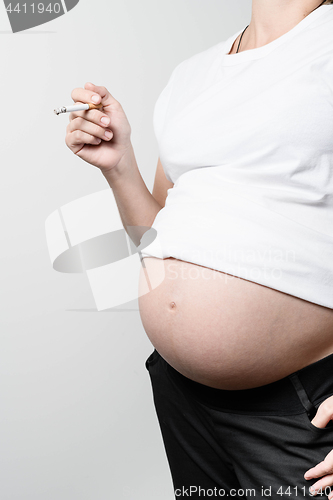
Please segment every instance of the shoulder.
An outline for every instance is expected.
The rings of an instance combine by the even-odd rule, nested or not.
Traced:
[[[181,61],[174,69],[172,73],[173,78],[181,79],[182,80],[187,77],[192,77],[193,74],[197,75],[211,68],[223,52],[227,40],[224,40],[187,58]]]
[[[226,44],[226,40],[221,42],[199,52],[182,61],[177,66],[185,70],[197,67],[203,65],[209,65],[215,61],[216,57],[218,57]]]
[[[301,31],[304,37],[308,35],[313,38],[311,40],[312,43],[321,45],[323,42],[330,45],[330,49],[333,38],[333,3],[325,5],[320,8],[326,8],[326,10],[319,11],[318,14],[322,13],[310,23],[306,30]]]
[[[216,70],[219,66],[223,49],[227,41],[222,41],[183,60],[176,65],[170,75],[166,85],[160,94],[155,104],[154,117],[155,129],[158,135],[159,129],[166,117],[168,108],[181,108],[185,102],[191,99],[194,94],[204,86],[209,85],[216,75]]]

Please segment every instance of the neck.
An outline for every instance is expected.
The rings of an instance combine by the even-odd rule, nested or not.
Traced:
[[[253,0],[252,7],[252,14],[250,23],[243,37],[241,51],[260,47],[269,43],[286,33],[299,23],[303,19],[321,4],[321,0]]]

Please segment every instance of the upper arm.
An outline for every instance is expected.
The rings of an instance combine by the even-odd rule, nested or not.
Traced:
[[[173,187],[175,185],[167,179],[164,172],[160,159],[159,158],[156,170],[154,184],[153,188],[152,195],[159,204],[163,207],[165,206],[165,202],[167,195],[167,190]]]

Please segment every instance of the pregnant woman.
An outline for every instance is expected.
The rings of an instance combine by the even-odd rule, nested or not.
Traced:
[[[141,177],[130,140],[131,129],[123,109],[107,89],[90,83],[71,92],[74,102],[103,104],[103,108],[71,114],[65,143],[78,156],[100,169],[112,189],[125,228],[153,227],[158,237],[143,248],[139,303],[142,324],[155,349],[145,363],[152,381],[154,400],[177,498],[232,497],[310,498],[313,491],[333,499],[333,425],[333,240],[333,2],[313,0],[253,0],[250,25],[225,40],[179,63],[154,106],[154,127],[160,153],[152,195]],[[162,276],[158,286],[146,287]]]

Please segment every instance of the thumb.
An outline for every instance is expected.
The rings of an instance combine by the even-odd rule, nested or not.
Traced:
[[[315,426],[320,428],[324,428],[329,423],[332,418],[332,414],[325,410],[324,406],[319,406],[315,416],[311,421],[311,423]]]
[[[101,98],[96,102],[94,101],[95,105],[96,104],[102,103],[104,108],[105,107],[117,103],[116,99],[112,96],[106,88],[102,86],[97,86],[90,82],[87,82],[84,87],[85,89],[96,93]]]

